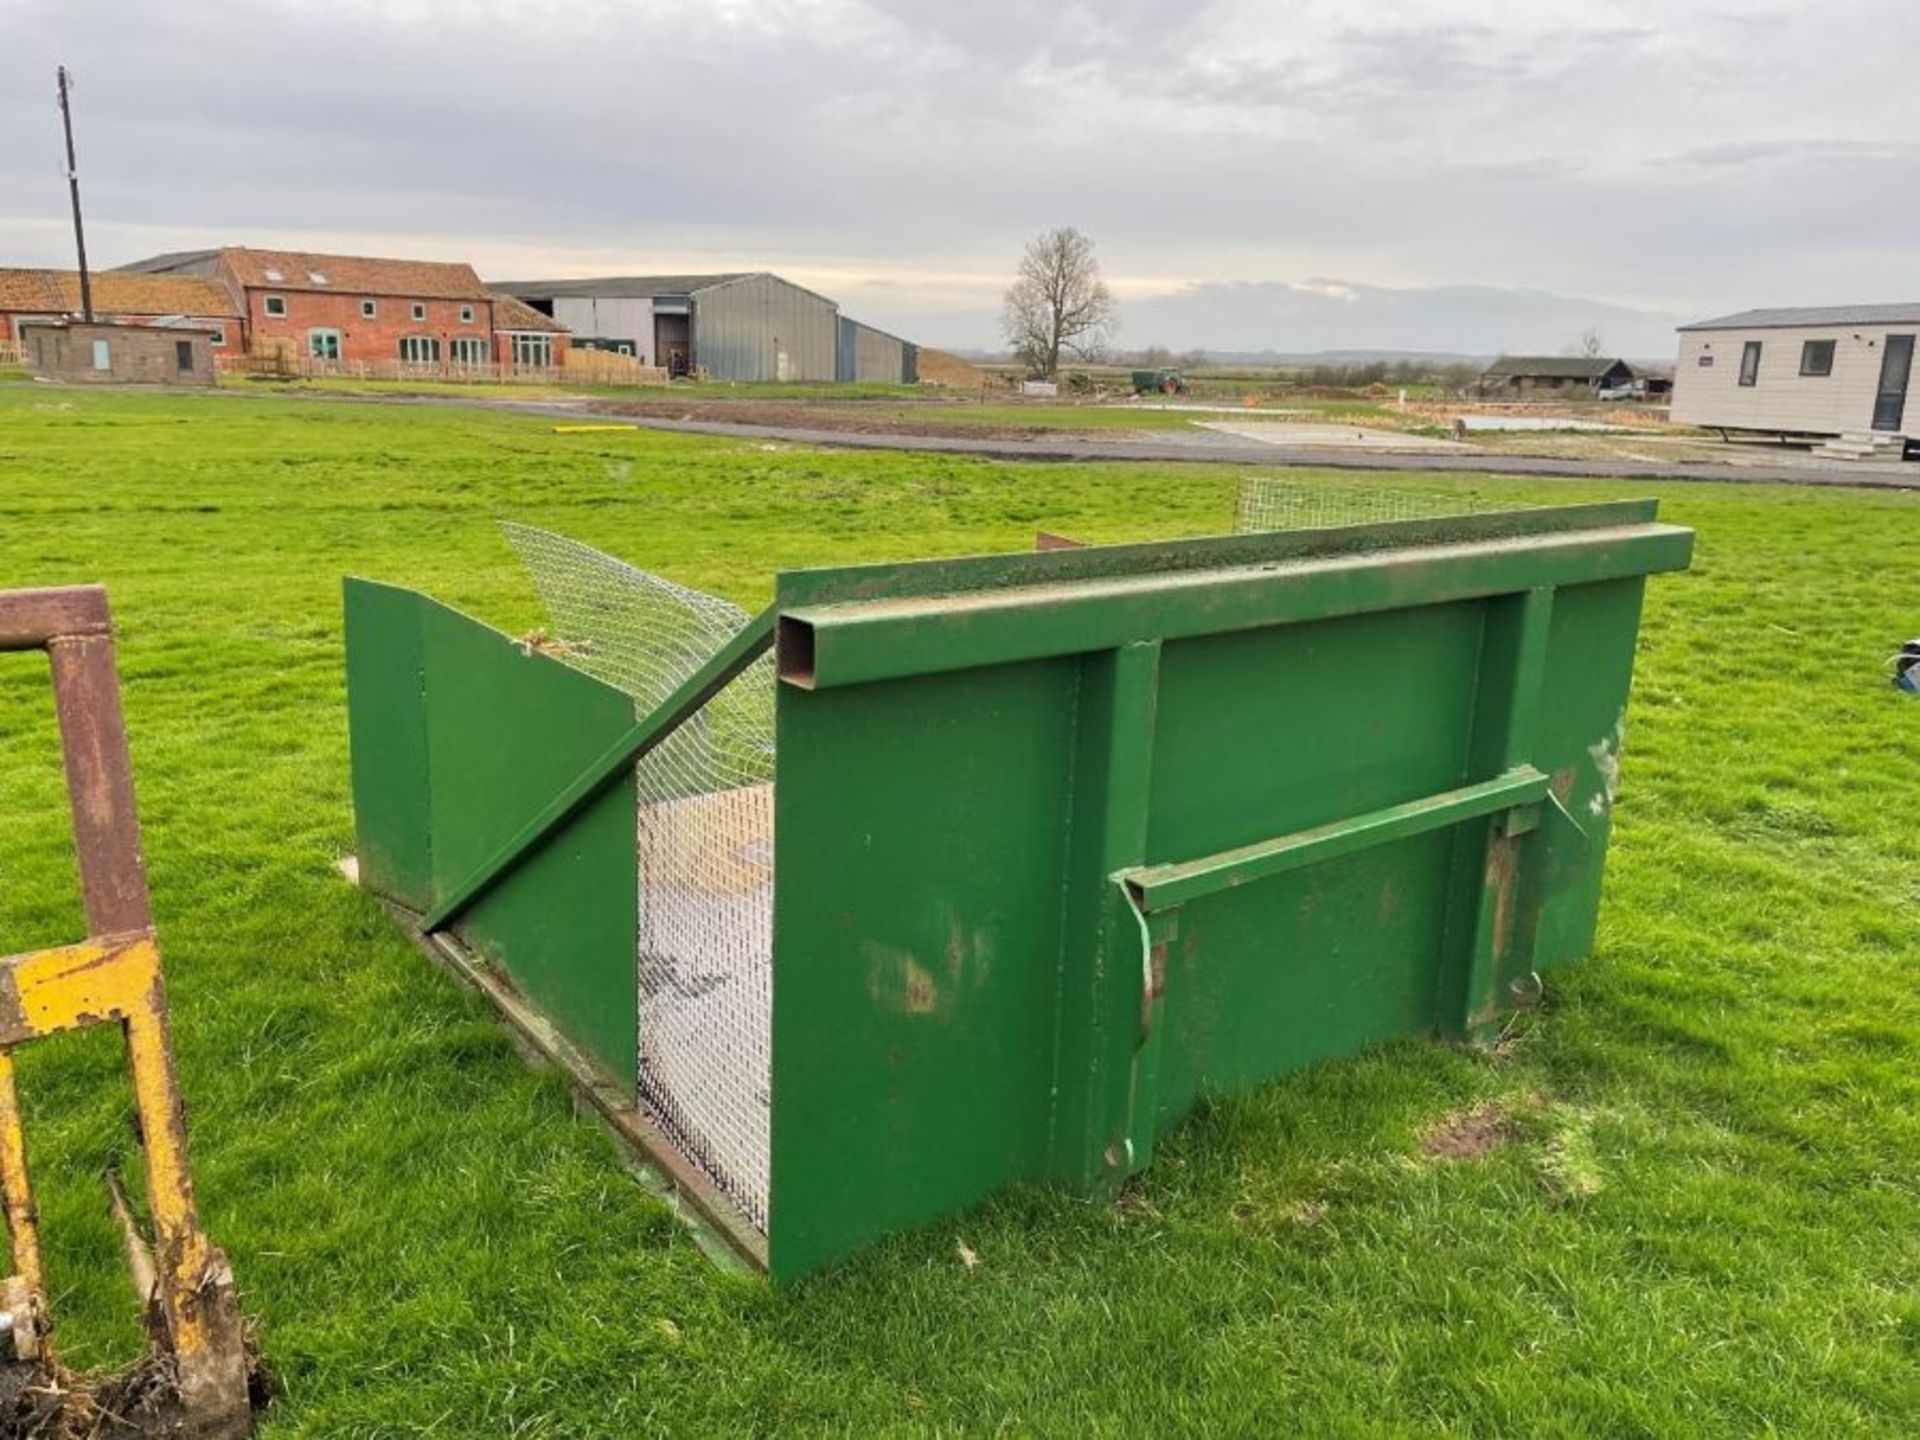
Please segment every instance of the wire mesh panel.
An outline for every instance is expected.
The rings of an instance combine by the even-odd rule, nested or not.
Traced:
[[[768,1221],[773,860],[774,672],[771,653],[751,665],[637,764],[639,884],[639,1068],[641,1095],[666,1130],[763,1231]],[[540,590],[552,629],[527,643],[632,695],[638,715],[648,714],[749,622],[746,612],[724,600],[674,584],[565,537],[505,522],[502,528]]]
[[[1332,527],[1398,520],[1434,518],[1528,507],[1504,500],[1496,502],[1457,492],[1398,491],[1345,483],[1308,483],[1290,479],[1256,476],[1243,479],[1238,493],[1235,530],[1241,533]]]

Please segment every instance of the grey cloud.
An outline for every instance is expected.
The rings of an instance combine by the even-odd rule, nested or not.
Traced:
[[[1873,52],[1848,60],[1861,74],[1814,72],[1799,120],[1771,98],[1799,60],[1784,16],[1769,30],[1729,17],[1610,21],[1506,30],[1480,0],[1460,0],[1450,21],[1323,23],[1323,6],[1255,30],[1233,5],[1124,0],[1058,5],[920,0],[734,23],[713,6],[648,4],[566,12],[414,5],[424,18],[349,6],[222,0],[167,7],[126,0],[0,0],[10,83],[0,94],[0,263],[61,261],[63,200],[50,70],[61,59],[79,71],[82,161],[98,253],[111,262],[169,243],[240,241],[263,233],[351,235],[460,255],[512,244],[548,271],[578,269],[570,254],[695,257],[710,251],[789,269],[816,262],[885,276],[855,287],[879,324],[990,314],[997,283],[982,282],[976,311],[915,297],[902,271],[1003,273],[1027,234],[1066,221],[1094,234],[1114,275],[1265,279],[1315,273],[1442,288],[1457,282],[1601,295],[1684,315],[1794,302],[1901,292],[1919,209],[1908,146],[1920,100],[1872,81]],[[1154,309],[1129,303],[1126,334],[1142,341]],[[1914,24],[1895,0],[1875,0],[1890,27]],[[1866,205],[1876,225],[1836,224]]]

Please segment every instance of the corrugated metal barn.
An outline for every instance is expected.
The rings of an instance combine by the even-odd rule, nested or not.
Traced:
[[[512,295],[569,328],[576,348],[619,350],[678,376],[702,373],[721,381],[763,381],[916,383],[918,347],[901,338],[841,315],[835,301],[766,271],[495,282],[488,288]]]
[[[677,375],[705,372],[710,379],[732,381],[832,381],[840,377],[840,316],[835,302],[768,272],[699,275],[636,276],[546,281],[507,281],[491,287],[517,297],[570,328],[578,346],[622,350]]]
[[[842,315],[839,319],[838,379],[845,382],[866,382],[912,384],[917,382],[918,347],[899,337]]]

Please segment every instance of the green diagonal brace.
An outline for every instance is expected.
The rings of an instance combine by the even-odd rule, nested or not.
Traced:
[[[423,929],[429,933],[446,928],[598,797],[625,770],[667,738],[773,644],[777,608],[770,607],[760,613],[668,697],[593,761],[531,820],[426,916]]]

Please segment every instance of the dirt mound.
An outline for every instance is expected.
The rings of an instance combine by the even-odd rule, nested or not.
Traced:
[[[918,353],[918,376],[921,381],[959,389],[977,390],[991,382],[992,377],[980,367],[941,350],[921,348]]]

